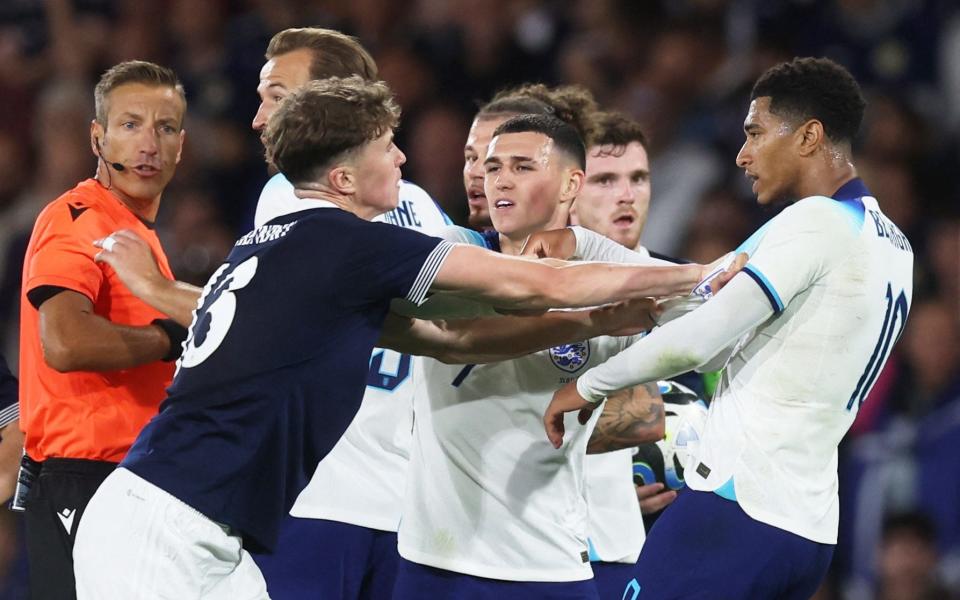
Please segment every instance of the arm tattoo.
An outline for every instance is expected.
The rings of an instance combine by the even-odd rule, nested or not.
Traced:
[[[663,438],[665,421],[663,403],[657,385],[653,383],[646,383],[608,397],[593,433],[588,441],[587,454],[593,454],[612,451],[657,441]]]

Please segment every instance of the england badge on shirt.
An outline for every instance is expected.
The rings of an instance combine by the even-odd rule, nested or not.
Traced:
[[[589,341],[570,343],[550,348],[549,353],[551,360],[556,367],[568,373],[575,373],[585,366],[589,359],[590,353],[590,348]]]

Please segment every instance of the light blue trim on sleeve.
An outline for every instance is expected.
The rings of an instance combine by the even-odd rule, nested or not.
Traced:
[[[750,237],[739,245],[735,250],[736,253],[745,253],[749,255],[753,254],[765,234],[770,222],[769,220],[768,222],[755,231]]]
[[[467,234],[472,245],[478,246],[483,248],[487,247],[486,241],[480,233],[474,230],[460,227],[460,229]]]

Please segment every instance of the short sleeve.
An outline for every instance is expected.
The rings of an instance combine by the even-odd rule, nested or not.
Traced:
[[[355,249],[350,263],[353,273],[347,272],[344,276],[353,278],[357,289],[367,300],[376,301],[403,298],[417,305],[423,302],[445,258],[455,244],[408,229],[380,223],[365,223],[357,232],[357,236],[350,245]]]
[[[743,271],[759,285],[776,313],[781,313],[794,297],[812,285],[820,277],[832,268],[859,234],[859,226],[856,220],[846,213],[850,210],[844,203],[825,197],[810,197],[802,200],[777,215],[764,229],[763,234]]]
[[[63,204],[55,204],[39,218],[34,230],[34,237],[31,241],[33,251],[29,255],[24,276],[24,290],[28,292],[41,286],[54,286],[66,288],[81,293],[96,302],[105,275],[100,266],[93,260],[98,249],[92,245],[96,237],[92,230],[73,220],[68,215],[50,214],[60,211],[67,213],[69,207]]]

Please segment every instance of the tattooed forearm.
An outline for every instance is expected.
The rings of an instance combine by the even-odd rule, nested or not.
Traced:
[[[588,442],[587,453],[594,454],[627,448],[662,439],[664,434],[664,412],[663,403],[655,383],[647,383],[621,392],[609,397],[606,401],[593,433]]]

